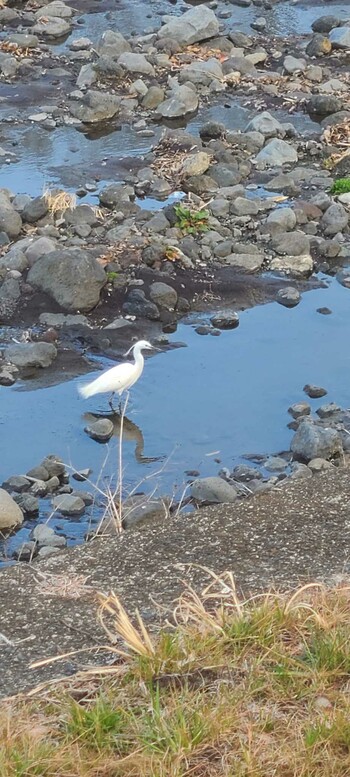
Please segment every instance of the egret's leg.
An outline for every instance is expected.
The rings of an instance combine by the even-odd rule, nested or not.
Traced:
[[[114,411],[115,413],[115,409],[113,405],[113,399],[115,391],[114,393],[113,391],[110,397],[109,402],[108,402],[110,407],[113,413]]]

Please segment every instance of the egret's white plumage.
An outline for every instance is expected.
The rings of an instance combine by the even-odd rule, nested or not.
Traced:
[[[129,390],[142,374],[144,366],[144,358],[142,354],[142,350],[155,348],[147,340],[140,340],[130,348],[126,355],[133,351],[134,362],[126,362],[118,365],[106,371],[96,379],[87,385],[78,387],[79,392],[83,398],[88,398],[100,393],[111,393],[112,397],[116,392],[120,397],[124,390]]]

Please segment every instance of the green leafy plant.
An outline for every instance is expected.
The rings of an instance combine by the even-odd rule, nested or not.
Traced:
[[[338,178],[334,183],[331,189],[331,194],[336,195],[342,194],[350,192],[350,178]]]
[[[114,271],[108,271],[106,274],[108,282],[113,283],[118,277],[118,273]]]
[[[182,232],[186,234],[195,234],[206,231],[210,228],[208,224],[209,214],[207,210],[195,210],[180,204],[175,205],[175,211],[177,219],[176,226],[181,229]]]

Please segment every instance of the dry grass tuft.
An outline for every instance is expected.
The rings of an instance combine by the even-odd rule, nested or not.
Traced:
[[[68,209],[74,209],[77,203],[77,199],[75,195],[71,193],[67,192],[63,190],[52,190],[46,189],[43,195],[46,200],[48,206],[49,212],[55,215],[58,213],[62,213]]]
[[[244,777],[348,777],[350,771],[350,587],[345,582],[333,588],[311,583],[285,595],[272,590],[244,601],[239,598],[231,572],[218,575],[203,569],[211,577],[201,594],[187,585],[174,609],[172,624],[151,636],[138,612],[134,625],[115,593],[102,597],[99,618],[112,645],[121,640],[125,648],[110,647],[119,665],[88,671],[65,681],[65,685],[43,685],[34,696],[9,700],[0,709],[0,777]]]

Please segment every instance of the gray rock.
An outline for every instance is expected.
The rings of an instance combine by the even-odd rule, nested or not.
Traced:
[[[38,47],[39,41],[37,36],[26,33],[11,33],[9,40],[11,43],[15,43],[22,48],[29,49]]]
[[[306,52],[308,56],[313,57],[318,57],[326,55],[331,52],[332,46],[329,38],[320,33],[316,33],[311,39],[308,44],[306,48]]]
[[[241,464],[236,466],[232,472],[232,478],[237,481],[246,483],[256,479],[262,479],[262,473],[255,468],[244,464]]]
[[[316,458],[322,458],[329,459],[335,456],[342,455],[343,449],[340,434],[334,429],[321,427],[317,425],[309,419],[304,419],[300,424],[292,439],[291,449],[295,458],[299,458],[305,461],[309,461]]]
[[[39,480],[37,480],[31,484],[30,493],[36,497],[44,497],[47,495],[47,491],[46,482]]]
[[[185,13],[180,17],[174,17],[158,31],[158,38],[170,38],[174,39],[184,46],[216,36],[219,32],[219,22],[212,10],[202,5],[193,8]]]
[[[43,461],[40,466],[44,467],[49,474],[50,479],[55,476],[60,477],[65,475],[65,467],[64,463],[58,456],[54,455],[48,455]]]
[[[64,19],[68,19],[72,17],[73,13],[72,8],[68,6],[61,0],[53,0],[52,2],[42,6],[35,14],[36,18],[39,19],[42,17],[52,17]]]
[[[290,145],[285,141],[278,138],[273,138],[256,156],[256,161],[265,163],[265,165],[273,167],[279,167],[289,163],[294,163],[298,161],[298,155],[294,147]]]
[[[10,203],[7,204],[5,201],[0,201],[0,232],[5,232],[9,238],[15,238],[19,235],[22,228],[22,221],[21,217],[18,212],[14,209]]]
[[[296,226],[296,216],[294,210],[288,207],[282,208],[277,208],[270,213],[267,219],[266,223],[266,227],[267,231],[271,234],[275,234],[278,232],[283,232],[291,230]]]
[[[28,266],[28,261],[24,253],[19,249],[14,247],[0,258],[0,269],[4,268],[10,270],[14,270],[18,271],[22,273]]]
[[[231,73],[239,72],[242,75],[248,75],[253,78],[258,75],[257,71],[253,63],[247,58],[243,56],[231,56],[223,62],[222,68],[224,75],[228,75]]]
[[[291,465],[289,479],[307,479],[312,477],[312,473],[307,465],[299,462],[293,462]]]
[[[123,304],[122,309],[123,314],[154,320],[159,320],[159,312],[157,306],[152,302],[146,299],[145,293],[140,289],[133,289],[129,294],[125,303]]]
[[[259,253],[248,254],[244,253],[240,254],[236,253],[232,253],[225,257],[225,263],[243,272],[248,273],[253,273],[259,270],[262,266],[265,258],[263,254],[257,254]]]
[[[34,239],[25,251],[25,255],[28,262],[31,267],[40,257],[48,254],[57,249],[57,243],[53,239],[43,236],[38,238]]]
[[[16,502],[19,506],[24,514],[29,517],[36,516],[39,512],[39,501],[35,496],[30,493],[24,493],[18,495],[14,497]]]
[[[304,59],[300,59],[290,55],[287,55],[283,62],[283,66],[287,73],[292,74],[305,71],[306,67],[306,62]]]
[[[274,249],[278,254],[283,255],[297,256],[304,255],[310,251],[310,241],[307,235],[303,232],[297,231],[292,231],[294,232],[279,233],[274,236],[272,240],[272,245]]]
[[[176,307],[178,297],[177,293],[175,289],[169,285],[162,282],[153,282],[150,287],[150,298],[156,305],[172,310]]]
[[[194,91],[185,85],[183,85],[173,90],[171,96],[166,100],[158,105],[156,112],[158,115],[164,118],[175,118],[182,117],[195,112],[198,107],[198,97]]]
[[[97,50],[100,56],[105,56],[117,60],[122,53],[130,51],[130,45],[120,32],[110,30],[106,30],[103,34],[97,46]]]
[[[82,469],[73,473],[72,478],[78,481],[79,482],[85,482],[89,477],[92,472],[93,471],[89,468],[85,468],[87,469]]]
[[[0,530],[9,530],[23,524],[23,513],[19,506],[8,492],[0,487]]]
[[[328,94],[319,94],[315,95],[312,95],[308,103],[308,107],[309,113],[313,115],[324,116],[328,116],[342,110],[343,105],[343,101],[339,98],[334,95]]]
[[[230,207],[230,212],[235,215],[240,216],[257,215],[259,209],[257,203],[252,199],[241,197],[237,197],[232,203]]]
[[[0,288],[0,319],[4,320],[11,319],[15,312],[21,295],[20,285],[17,279],[13,278],[6,278]]]
[[[9,366],[5,366],[0,369],[0,385],[8,386],[12,386],[16,381],[18,370],[14,365]],[[0,308],[0,318],[1,316],[1,306]]]
[[[48,20],[44,17],[37,20],[36,24],[31,29],[31,33],[38,36],[50,39],[55,39],[63,37],[69,34],[71,30],[71,24],[64,19],[52,16]],[[42,15],[42,8],[41,13]]]
[[[289,407],[288,411],[292,416],[294,419],[298,419],[302,417],[310,415],[311,411],[311,409],[310,405],[306,402],[299,402]]]
[[[343,27],[338,27],[330,32],[329,38],[334,49],[350,50],[350,27],[346,26],[341,26]]]
[[[310,254],[306,254],[299,256],[291,256],[277,257],[270,262],[270,269],[276,272],[289,275],[295,278],[304,278],[309,276],[313,270],[313,261]]]
[[[237,498],[237,492],[235,488],[226,481],[219,477],[208,477],[204,478],[199,478],[191,484],[191,495],[197,502],[220,503],[233,503]]]
[[[38,197],[31,199],[29,203],[25,206],[22,212],[22,217],[23,221],[30,223],[34,223],[45,217],[48,212],[48,202],[44,196],[38,196]]]
[[[79,516],[83,514],[85,510],[85,504],[83,500],[79,497],[71,494],[61,494],[61,495],[54,497],[52,501],[53,509],[59,511],[62,515],[69,516]]]
[[[340,26],[341,22],[339,18],[333,15],[324,15],[319,17],[312,23],[311,27],[314,32],[321,33],[328,33],[334,28]]]
[[[163,500],[151,498],[146,495],[136,495],[127,499],[123,505],[123,528],[128,529],[146,522],[153,521],[167,517],[167,502]]]
[[[49,527],[47,524],[43,523],[44,524],[38,524],[32,531],[30,536],[40,547],[44,546],[59,547],[63,547],[67,545],[67,540],[62,536],[56,534],[53,528]]]
[[[94,90],[88,90],[85,96],[79,102],[73,101],[70,102],[70,111],[73,116],[83,123],[91,124],[95,123],[99,123],[112,118],[118,113],[120,105],[120,98],[114,95],[105,92],[101,92]]]
[[[332,402],[327,404],[323,405],[317,409],[316,413],[321,419],[325,419],[333,416],[341,411],[341,407]]]
[[[91,311],[99,301],[101,289],[106,284],[106,275],[100,264],[87,252],[81,249],[71,249],[52,252],[46,256],[40,257],[28,273],[28,282],[35,287],[48,294],[64,309],[75,311]]]
[[[158,107],[164,100],[164,91],[161,87],[154,85],[149,88],[143,98],[141,103],[142,107],[148,110],[152,110]]]
[[[189,81],[195,84],[199,84],[207,86],[215,79],[219,82],[223,80],[223,71],[221,66],[217,59],[211,58],[205,61],[198,61],[194,60],[191,64],[184,66],[181,70],[179,76],[179,81],[182,83]]]
[[[76,84],[79,89],[83,87],[89,87],[97,81],[98,76],[93,64],[87,63],[81,67],[80,71],[77,78]]]
[[[327,395],[327,390],[321,387],[316,386],[311,384],[306,384],[303,389],[306,394],[311,398],[320,398],[326,395]]]
[[[219,329],[233,329],[239,327],[239,317],[237,313],[233,311],[228,311],[224,310],[219,312],[212,316],[210,320],[213,326]]]
[[[50,475],[48,470],[47,470],[44,466],[40,465],[38,466],[33,468],[27,472],[27,477],[36,479],[44,481],[48,481],[50,479]]]
[[[19,561],[23,561],[30,562],[35,556],[37,552],[37,546],[35,542],[28,541],[23,543],[18,547],[14,549],[12,556]]]
[[[209,172],[211,179],[217,183],[220,188],[225,188],[235,186],[241,181],[242,176],[238,169],[237,164],[220,164],[214,165],[210,168]]]
[[[333,467],[332,463],[323,458],[316,458],[309,461],[308,466],[310,470],[314,473],[318,473],[325,470],[330,469]]]
[[[1,485],[6,490],[10,492],[21,493],[28,490],[30,486],[30,481],[26,478],[22,476],[11,476]]]
[[[165,215],[161,210],[153,216],[147,223],[147,231],[157,233],[164,232],[170,225],[170,224]]]
[[[75,226],[83,224],[84,225],[97,226],[99,223],[95,210],[91,206],[84,204],[65,210],[63,217],[66,224],[70,225]]]
[[[47,545],[40,547],[38,554],[38,557],[41,559],[51,557],[49,556],[55,555],[59,552],[59,548]]]
[[[281,123],[267,111],[263,111],[252,119],[247,125],[244,131],[245,133],[253,131],[261,133],[265,138],[269,138],[279,136],[284,136],[285,132]]]
[[[274,472],[282,472],[286,469],[288,462],[284,459],[280,457],[276,456],[270,456],[264,463],[264,467],[267,471]]]
[[[34,343],[20,343],[9,346],[6,352],[8,360],[13,363],[16,367],[21,368],[41,367],[42,368],[48,367],[53,362],[57,355],[57,349],[52,343],[40,342]]]
[[[103,443],[108,441],[112,436],[114,432],[114,427],[112,422],[108,419],[103,418],[91,424],[85,428],[85,432],[93,439],[99,442]]]
[[[118,64],[122,66],[126,71],[130,73],[134,73],[151,76],[155,76],[155,71],[153,66],[146,58],[143,54],[128,52],[123,52],[118,59]]]
[[[324,231],[325,235],[334,235],[343,230],[348,225],[349,215],[341,203],[333,203],[325,212],[322,217],[320,224]]]
[[[299,304],[301,297],[300,292],[293,287],[289,286],[283,288],[279,290],[276,296],[276,301],[280,304],[288,308],[292,308]]]
[[[339,271],[336,276],[337,280],[340,284],[346,288],[350,288],[350,268],[346,268],[346,269]]]

